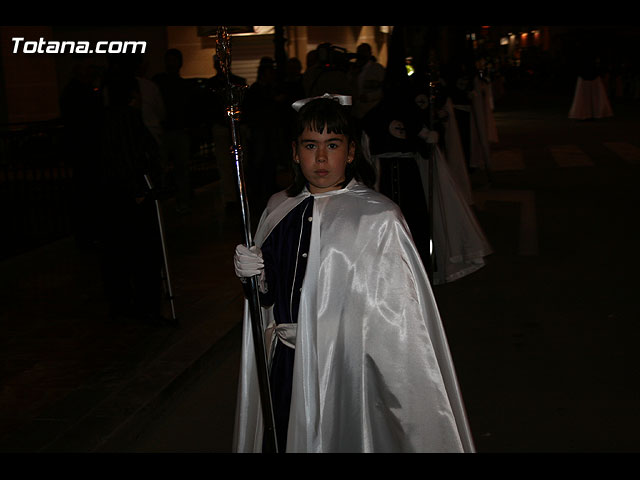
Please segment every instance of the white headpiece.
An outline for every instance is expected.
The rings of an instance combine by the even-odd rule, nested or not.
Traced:
[[[297,101],[292,104],[292,108],[298,111],[307,103],[313,100],[317,99],[326,98],[331,99],[337,101],[342,105],[352,105],[352,97],[345,95],[340,95],[325,93],[324,95],[302,99]]]

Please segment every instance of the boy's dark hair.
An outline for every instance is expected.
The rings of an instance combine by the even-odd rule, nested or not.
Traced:
[[[347,141],[355,143],[355,151],[354,160],[346,166],[343,188],[354,178],[372,188],[375,183],[375,170],[366,158],[362,155],[359,147],[360,143],[360,133],[355,126],[355,123],[347,107],[341,105],[335,100],[328,98],[319,98],[306,103],[299,111],[296,120],[293,125],[292,136],[292,141],[295,142],[307,127],[311,130],[322,133],[326,127],[328,133],[342,134],[347,137]],[[292,184],[287,190],[288,196],[292,197],[298,195],[308,183],[302,172],[300,166],[293,162],[294,179]]]

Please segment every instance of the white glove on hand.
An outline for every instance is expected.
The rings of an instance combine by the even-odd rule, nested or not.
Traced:
[[[267,293],[268,289],[266,283],[262,253],[259,247],[253,245],[250,249],[240,243],[236,248],[234,256],[234,266],[236,275],[244,282],[248,278],[259,275],[258,282],[258,287],[260,292]]]
[[[261,250],[257,246],[253,246],[249,249],[244,245],[240,244],[235,248],[234,262],[235,272],[238,277],[243,278],[259,275],[264,272],[264,263]]]

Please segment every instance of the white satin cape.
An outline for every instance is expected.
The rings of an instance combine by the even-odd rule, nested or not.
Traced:
[[[473,452],[474,447],[445,333],[427,276],[399,208],[386,197],[352,180],[345,189],[315,195],[311,238],[307,269],[302,288],[295,349],[294,377],[287,444],[287,452]],[[243,343],[234,439],[234,452],[257,452],[261,450],[263,427],[249,314],[245,304]],[[306,190],[292,199],[281,192],[272,197],[260,221],[255,238],[259,246],[283,217],[296,205],[311,194]],[[272,321],[271,308],[263,308],[265,326]]]

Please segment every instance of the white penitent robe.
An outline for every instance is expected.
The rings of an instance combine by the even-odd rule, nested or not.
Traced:
[[[451,175],[456,181],[459,190],[468,204],[472,206],[475,202],[473,196],[471,184],[467,169],[467,164],[455,115],[453,103],[449,97],[445,104],[444,109],[447,115],[448,119],[445,125],[445,133],[446,159]]]
[[[434,151],[433,200],[433,250],[435,254],[435,266],[432,284],[437,285],[451,282],[477,271],[485,265],[484,258],[493,252],[492,248],[467,200],[453,176],[448,163],[439,148],[435,147]],[[379,171],[379,162],[386,158],[398,158],[416,162],[421,178],[426,205],[429,201],[429,161],[416,152],[391,152],[385,154],[371,156],[371,162]],[[428,212],[425,210],[424,221],[428,221]]]
[[[592,80],[586,80],[581,77],[578,77],[572,105],[569,112],[569,118],[581,120],[596,118],[602,118],[614,116],[608,96],[601,77],[597,76]]]
[[[344,189],[314,195],[311,236],[306,274],[302,286],[295,345],[295,359],[287,447],[287,452],[473,452],[474,447],[445,333],[427,276],[404,219],[397,206],[386,197],[352,180]],[[263,429],[249,312],[245,307],[242,358],[233,449],[239,452],[257,452],[261,450]],[[261,219],[255,238],[256,245],[260,246],[275,226],[298,204],[311,195],[306,189],[296,197],[288,197],[282,192],[272,197]],[[271,308],[262,308],[265,328],[273,318]]]
[[[448,164],[439,148],[435,147],[434,152],[434,183],[433,187],[434,231],[433,237],[436,265],[433,280],[434,285],[446,283],[459,279],[476,271],[485,265],[484,258],[493,252],[492,248],[474,213],[471,209],[452,175]],[[428,161],[415,153],[426,197],[429,197]]]
[[[490,169],[490,143],[498,143],[498,137],[493,110],[493,102],[491,89],[491,85],[478,77],[474,79],[474,87],[471,97],[471,134],[470,157],[469,163],[471,167],[478,168]]]

